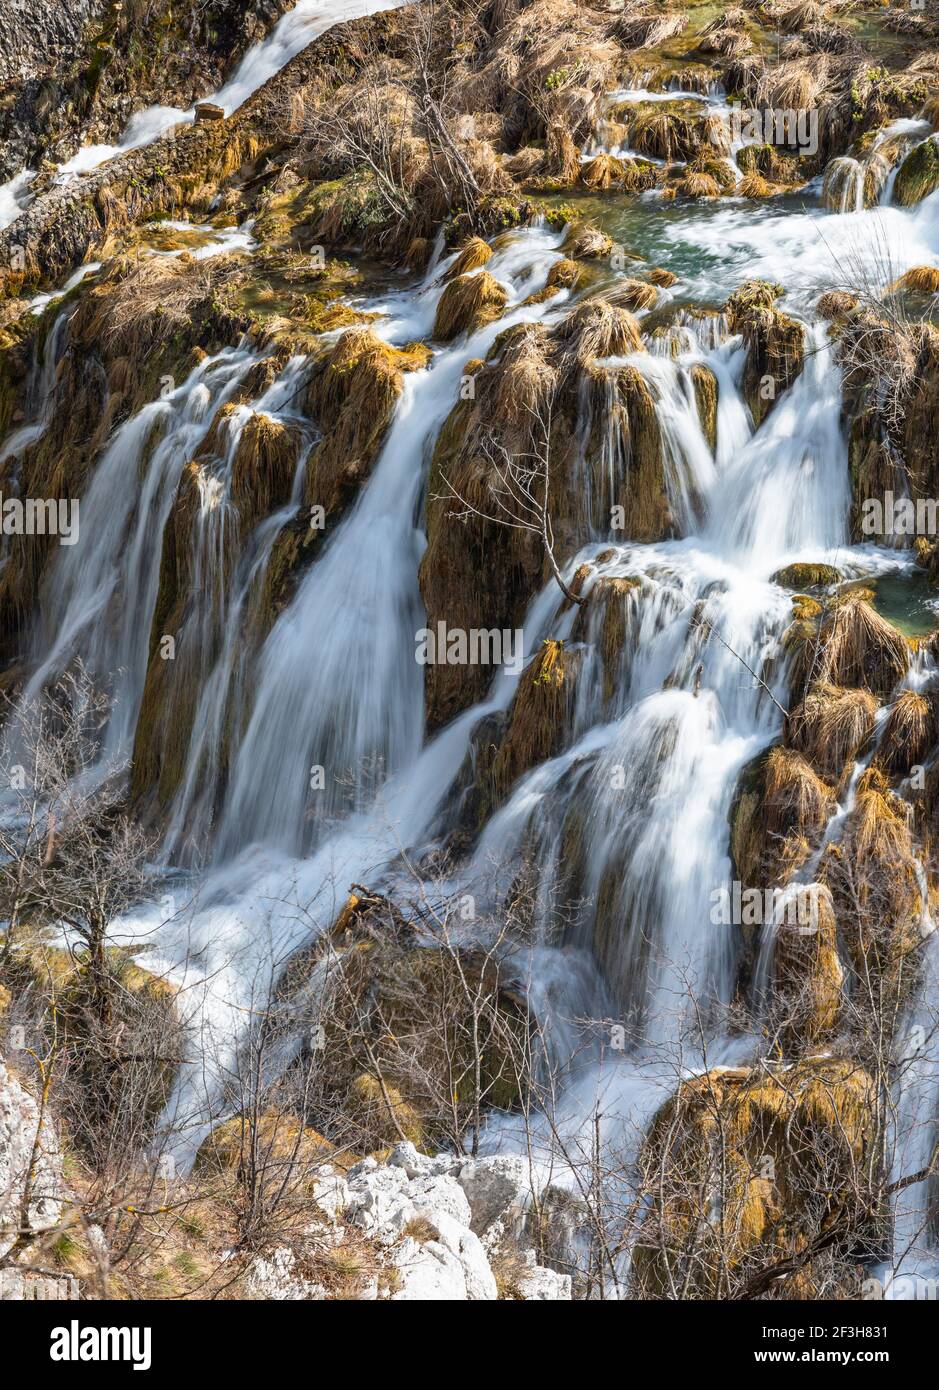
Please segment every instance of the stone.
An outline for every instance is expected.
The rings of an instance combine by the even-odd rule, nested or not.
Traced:
[[[12,1248],[21,1218],[20,1208],[32,1159],[40,1113],[36,1100],[0,1060],[0,1256]],[[46,1119],[41,1127],[26,1221],[30,1229],[39,1232],[55,1224],[61,1215],[63,1190],[61,1157],[53,1128]]]
[[[518,1212],[519,1224],[531,1195],[531,1188],[528,1165],[522,1158],[511,1155],[493,1155],[464,1162],[459,1172],[457,1180],[467,1199],[471,1215],[469,1224],[474,1232],[481,1236],[511,1208]]]
[[[225,114],[224,108],[214,103],[208,102],[200,102],[195,104],[195,118],[197,122],[206,121],[219,121],[225,119]]]

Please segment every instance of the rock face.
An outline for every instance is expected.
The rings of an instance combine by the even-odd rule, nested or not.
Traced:
[[[106,7],[105,0],[71,0],[67,5],[51,0],[8,0],[0,10],[0,85],[44,75],[57,61],[73,52],[80,40],[87,24],[101,15]]]
[[[194,100],[218,88],[243,52],[262,37],[290,5],[290,0],[212,0],[196,5],[177,6],[169,0],[152,0],[145,8],[104,0],[76,0],[68,5],[51,0],[9,0],[0,11],[0,97],[7,96],[0,111],[0,180],[27,166],[36,168],[45,157],[60,163],[83,143],[114,143],[133,114],[155,104],[187,108]]]
[[[386,1251],[386,1261],[392,1271],[392,1301],[491,1301],[503,1296],[495,1272],[509,1236],[519,1269],[513,1272],[511,1297],[536,1300],[571,1300],[571,1276],[537,1264],[533,1249],[526,1248],[525,1213],[532,1194],[527,1164],[520,1157],[498,1156],[468,1159],[445,1154],[434,1158],[420,1153],[412,1143],[399,1143],[384,1164],[368,1157],[343,1176],[325,1171],[313,1190],[314,1200],[332,1221],[340,1215]],[[323,1297],[320,1291],[301,1292],[286,1254],[276,1254],[257,1270],[257,1282],[266,1297]],[[271,1293],[271,1288],[291,1288],[293,1292]]]
[[[36,1143],[40,1111],[35,1099],[0,1060],[0,1256],[12,1248],[23,1214],[21,1210],[31,1166],[33,1170],[26,1220],[30,1230],[39,1231],[57,1220],[61,1211],[62,1173],[58,1145],[51,1125],[44,1121]]]

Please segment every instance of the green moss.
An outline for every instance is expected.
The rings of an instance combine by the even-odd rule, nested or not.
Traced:
[[[826,564],[794,563],[785,567],[772,576],[772,581],[785,587],[799,591],[805,589],[831,585],[840,582],[843,576],[837,568]]]
[[[912,150],[903,161],[897,174],[893,191],[894,202],[901,206],[909,206],[919,202],[939,187],[939,143],[934,137],[930,137]]]

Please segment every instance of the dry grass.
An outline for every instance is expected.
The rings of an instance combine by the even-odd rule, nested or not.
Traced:
[[[917,691],[907,690],[902,692],[889,712],[877,751],[877,761],[889,775],[898,775],[908,772],[911,767],[924,762],[936,739],[937,724],[935,703]]]
[[[478,273],[461,276],[448,284],[439,301],[432,335],[440,341],[449,341],[462,334],[473,332],[501,316],[507,301],[507,292],[487,271],[483,270]]]
[[[862,592],[849,592],[827,608],[821,625],[817,674],[818,681],[825,685],[862,687],[886,698],[909,668],[910,649],[902,635],[874,609]]]
[[[873,732],[878,701],[869,691],[820,685],[814,687],[790,714],[786,726],[786,739],[790,745],[806,755],[822,775],[836,782],[865,746]]]
[[[890,291],[907,290],[915,293],[932,295],[939,293],[939,268],[928,266],[919,266],[910,269],[890,285]]]
[[[833,805],[833,797],[830,789],[801,754],[785,747],[776,747],[769,753],[764,766],[764,789],[768,826],[772,833],[788,833],[795,831],[802,835],[812,835],[822,830],[827,822]]]
[[[574,308],[559,325],[558,334],[562,341],[570,345],[570,350],[579,364],[584,364],[595,358],[605,358],[613,356],[627,356],[642,349],[641,331],[636,320],[628,310],[611,303],[606,298],[594,297],[585,300]]]
[[[616,282],[609,296],[610,302],[621,305],[634,312],[653,308],[658,300],[658,294],[654,285],[634,278],[626,278]]]
[[[667,160],[688,159],[697,154],[707,140],[707,129],[700,113],[682,109],[669,109],[669,103],[639,104],[628,118],[629,143],[636,152]]]
[[[737,190],[741,196],[753,199],[760,199],[773,196],[779,191],[777,186],[770,182],[757,172],[751,172],[742,178]]]
[[[759,103],[777,110],[808,110],[818,107],[827,93],[830,74],[830,63],[824,55],[798,58],[765,69],[758,86],[757,99]]]
[[[130,348],[170,337],[180,326],[188,323],[195,305],[209,298],[222,276],[221,266],[213,259],[196,262],[184,257],[150,257],[137,261],[124,256],[113,263],[106,276],[91,292],[95,304],[100,306],[100,311],[88,327],[93,336],[102,336],[112,349],[126,345]]]
[[[454,261],[447,271],[445,277],[447,281],[453,280],[466,273],[480,269],[490,260],[493,253],[492,248],[487,242],[478,237],[471,237],[461,248]]]
[[[515,335],[504,349],[493,405],[493,414],[500,424],[523,425],[531,426],[550,401],[558,383],[558,371],[550,356],[550,342],[546,330],[540,325],[528,325]]]
[[[721,197],[722,189],[718,181],[713,175],[697,170],[689,169],[685,176],[677,185],[678,191],[682,196],[694,199]]]
[[[295,432],[263,413],[254,413],[243,427],[232,465],[231,493],[246,528],[254,522],[288,501],[299,454],[299,441]]]
[[[666,269],[659,267],[651,267],[647,273],[647,278],[651,284],[664,288],[668,288],[675,284],[678,278],[674,273]]]
[[[639,49],[656,47],[683,32],[688,23],[688,17],[683,14],[674,13],[668,14],[639,12],[635,14],[628,14],[617,21],[613,31],[616,37],[626,49]]]
[[[596,191],[604,191],[622,184],[626,176],[626,162],[608,154],[601,154],[580,167],[580,181],[584,187]]]

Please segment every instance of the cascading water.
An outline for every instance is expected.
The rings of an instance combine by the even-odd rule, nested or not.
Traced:
[[[689,996],[705,1002],[708,1062],[747,1058],[752,1040],[722,1028],[737,975],[737,933],[708,917],[713,895],[731,880],[728,817],[741,769],[779,735],[788,686],[781,637],[791,617],[791,598],[772,578],[786,564],[811,558],[871,572],[897,558],[848,544],[849,474],[841,421],[842,381],[824,326],[814,323],[808,303],[831,274],[830,222],[886,217],[904,263],[937,255],[937,193],[912,214],[890,207],[833,220],[812,212],[719,207],[664,233],[679,258],[700,253],[683,289],[703,298],[755,274],[791,281],[791,302],[806,318],[806,366],[756,429],[742,391],[743,347],[713,319],[687,324],[658,351],[595,362],[598,373],[634,367],[651,392],[665,451],[668,499],[679,538],[641,546],[598,531],[567,566],[567,578],[591,561],[591,579],[629,579],[624,654],[612,695],[588,656],[568,746],[519,780],[455,880],[483,884],[497,910],[519,857],[534,852],[540,881],[535,939],[530,944],[531,993],[567,1061],[585,1016],[627,1019],[630,1046],[613,1059],[586,1052],[564,1098],[563,1123],[575,1132],[597,1092],[604,1091],[604,1127],[636,1135],[675,1079],[656,1059],[686,1028]],[[239,431],[253,411],[314,427],[293,404],[305,363],[292,361],[264,395],[231,415],[224,454],[208,472],[196,548],[198,601],[183,632],[203,656],[185,771],[170,812],[164,854],[174,864],[207,839],[220,803],[213,867],[197,884],[194,913],[160,899],[116,924],[115,939],[147,945],[181,984],[199,1036],[201,1056],[183,1069],[172,1106],[187,1157],[226,1104],[223,1085],[256,1002],[292,952],[333,921],[350,882],[371,879],[434,831],[480,719],[510,707],[518,682],[502,670],[484,700],[425,743],[421,670],[414,659],[414,636],[423,620],[416,575],[424,544],[419,518],[428,454],[455,399],[466,361],[486,355],[506,327],[560,314],[565,297],[526,304],[559,254],[560,235],[529,229],[500,244],[486,268],[509,292],[504,317],[434,355],[431,367],[409,374],[373,474],[255,656],[240,648],[244,619],[278,533],[299,510],[302,451],[289,504],[258,523],[233,565],[226,557],[227,488]],[[164,530],[179,481],[215,416],[258,358],[241,347],[205,360],[179,388],[120,426],[98,465],[81,510],[94,547],[58,557],[45,597],[28,698],[80,655],[93,675],[118,682],[105,754],[124,757],[132,744],[146,670]],[[378,331],[397,343],[430,333],[446,265],[435,260],[421,286],[382,302]],[[549,635],[573,642],[576,612],[562,610],[553,580],[532,602],[524,625],[527,656]],[[563,925],[554,909],[575,822],[582,852],[579,904]],[[716,449],[704,438],[690,372],[707,367],[718,381]],[[902,1169],[919,1166],[930,1135],[906,1126],[901,1106]],[[907,1107],[936,1109],[935,1076],[924,1064]],[[524,1138],[510,1116],[491,1123],[488,1144],[520,1147]],[[898,1202],[898,1240],[910,1230],[919,1193]],[[615,438],[599,472],[611,481],[623,464]],[[335,786],[311,786],[316,766],[339,771]],[[702,1049],[682,1052],[684,1073],[706,1065]],[[220,766],[225,729],[234,730],[227,781]],[[849,815],[856,775],[837,814]]]

